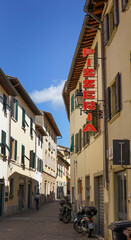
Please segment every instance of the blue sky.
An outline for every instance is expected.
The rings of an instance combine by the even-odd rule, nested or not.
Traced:
[[[51,112],[63,137],[61,140],[58,140],[58,144],[69,147],[70,145],[70,134],[69,123],[61,95],[61,91],[63,87],[64,82],[68,77],[69,72],[75,50],[85,14],[83,11],[85,0],[7,0],[1,1],[0,27],[1,31],[0,44],[0,66],[5,74],[17,77],[19,79],[26,90],[28,92],[39,109]]]

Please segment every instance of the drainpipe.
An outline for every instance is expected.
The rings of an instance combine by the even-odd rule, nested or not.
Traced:
[[[103,162],[104,178],[104,186],[107,190],[108,188],[109,179],[108,174],[108,169],[107,152],[107,135],[106,118],[106,85],[105,68],[105,59],[104,42],[104,36],[103,25],[102,23],[101,30],[101,62],[102,78],[102,90],[103,106]]]

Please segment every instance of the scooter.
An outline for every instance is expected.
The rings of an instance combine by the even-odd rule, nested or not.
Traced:
[[[60,201],[60,204],[61,206],[59,210],[59,217],[60,221],[64,221],[62,222],[67,223],[71,221],[71,206],[70,199],[67,197],[66,197]]]
[[[85,233],[88,237],[92,237],[92,236],[94,233],[94,225],[92,219],[93,216],[97,214],[97,211],[95,207],[81,207],[77,214],[77,218],[74,221],[74,229],[79,233]]]

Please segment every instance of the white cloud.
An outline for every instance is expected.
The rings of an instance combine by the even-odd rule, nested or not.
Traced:
[[[56,86],[52,85],[48,88],[44,88],[43,90],[37,91],[38,90],[33,91],[30,95],[34,102],[36,103],[40,103],[51,102],[51,104],[55,107],[59,106],[63,106],[64,102],[63,104],[62,92],[65,81],[63,80]]]

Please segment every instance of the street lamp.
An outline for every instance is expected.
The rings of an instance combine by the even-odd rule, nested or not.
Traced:
[[[78,107],[82,107],[83,105],[83,93],[82,89],[79,89],[77,92],[76,97],[75,95],[76,101],[76,106]]]

